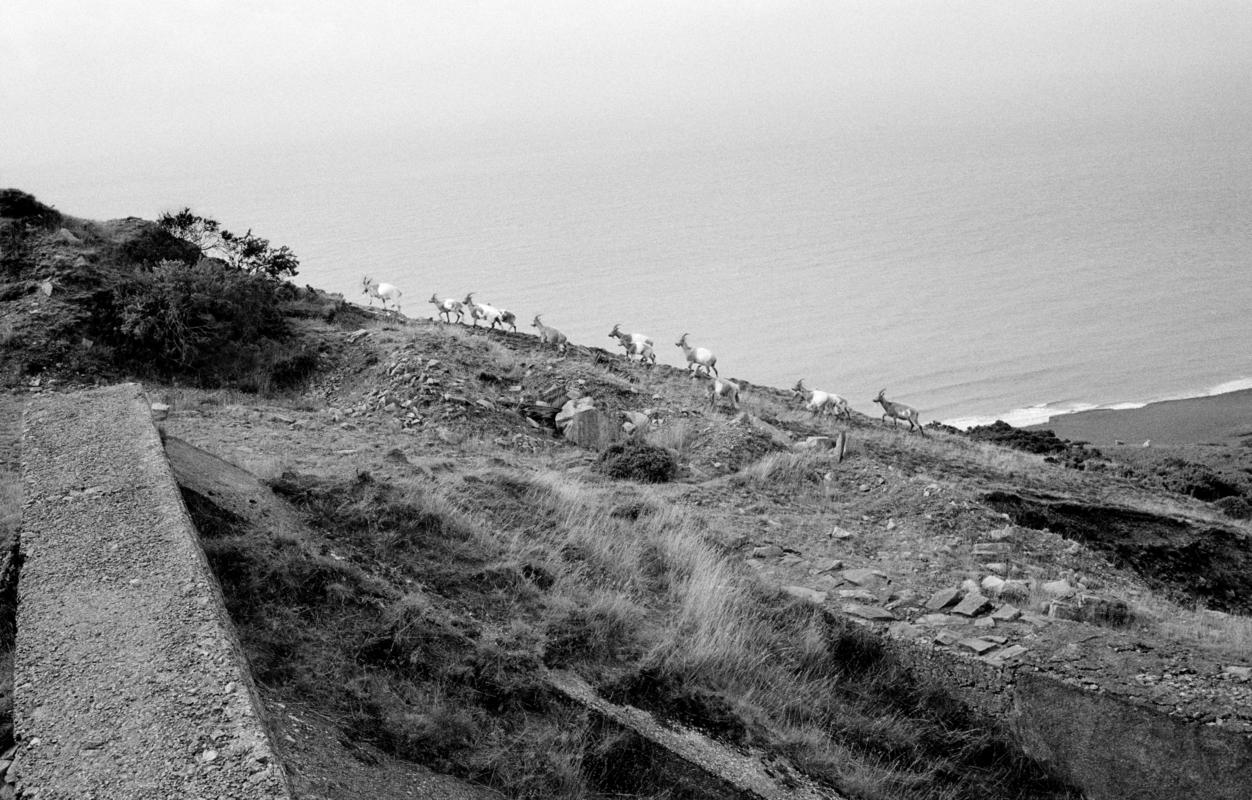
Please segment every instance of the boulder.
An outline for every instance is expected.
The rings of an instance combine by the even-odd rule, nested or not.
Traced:
[[[599,451],[621,438],[622,431],[610,416],[594,408],[588,408],[575,414],[564,430],[565,437],[581,447]]]
[[[622,413],[624,420],[622,428],[626,433],[634,435],[641,435],[648,430],[652,419],[645,413],[634,411],[626,411]]]
[[[554,421],[558,430],[564,431],[572,422],[575,416],[580,413],[594,408],[594,400],[590,397],[582,397],[566,401],[556,416]]]

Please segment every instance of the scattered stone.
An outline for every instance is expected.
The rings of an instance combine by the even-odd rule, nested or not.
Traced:
[[[838,540],[845,540],[855,537],[854,533],[844,528],[838,526],[834,526],[828,535],[832,538]]]
[[[1051,623],[1051,621],[1048,617],[1034,613],[1023,613],[1020,619],[1036,627],[1040,628],[1045,627]]]
[[[841,599],[853,600],[857,600],[869,603],[875,603],[879,599],[877,595],[865,589],[860,588],[856,589],[842,589],[837,591]]]
[[[957,644],[972,651],[979,656],[997,647],[995,643],[979,638],[961,639]]]
[[[983,564],[983,568],[991,573],[1002,576],[1008,574],[1008,564],[1001,562],[992,562]]]
[[[1017,608],[1010,604],[1006,604],[993,611],[990,618],[999,622],[1009,622],[1017,620],[1022,616],[1022,612]]]
[[[780,558],[784,553],[783,547],[773,544],[755,547],[752,553],[753,558],[763,559]]]
[[[889,531],[896,530],[897,524],[894,518],[889,518],[884,528]]]
[[[1252,679],[1252,667],[1246,666],[1239,666],[1229,665],[1223,668],[1223,674],[1240,681],[1247,681]]]
[[[983,591],[991,595],[998,595],[1005,584],[1005,580],[995,575],[987,575],[980,581],[980,586]]]
[[[886,575],[880,571],[867,568],[857,568],[843,571],[841,576],[847,581],[862,586],[878,586],[888,582]]]
[[[848,614],[873,621],[889,621],[897,619],[892,613],[884,608],[878,606],[859,604],[848,604],[843,606],[843,611]]]
[[[1031,592],[1029,586],[1026,582],[1019,580],[1007,580],[1000,589],[998,596],[1003,600],[1007,600],[1023,604],[1029,601]]]
[[[963,580],[960,588],[963,594],[980,593],[981,589],[979,583],[971,578],[967,578]]]
[[[962,597],[962,592],[958,589],[953,588],[951,589],[941,589],[932,594],[925,604],[926,609],[936,611],[947,608],[959,602]]]
[[[998,660],[1007,660],[1019,657],[1028,651],[1028,648],[1016,644],[1005,648],[994,654],[994,658]]]
[[[953,617],[949,615],[936,613],[924,615],[917,620],[918,623],[930,626],[939,626],[962,625],[966,623],[966,619]]]
[[[154,421],[162,421],[166,419],[170,411],[170,406],[165,403],[156,402],[151,404],[151,410]]]
[[[803,586],[790,585],[781,587],[785,593],[793,597],[820,605],[824,603],[828,596],[826,592],[819,591]]]
[[[362,328],[355,331],[347,335],[346,337],[349,343],[355,343],[367,336],[370,335],[370,330]]]
[[[974,593],[966,596],[956,607],[952,609],[952,613],[970,617],[974,617],[988,609],[992,603],[984,596],[978,593]]]
[[[920,633],[916,626],[905,621],[897,621],[890,624],[887,630],[889,635],[894,638],[905,639],[917,639]]]
[[[818,558],[813,565],[813,572],[817,574],[831,572],[837,570],[842,569],[843,565],[843,561],[832,558]]]
[[[974,545],[973,550],[974,556],[996,556],[1010,553],[1012,549],[1012,545],[1007,542],[982,542]]]
[[[950,631],[942,630],[934,635],[933,641],[938,644],[948,646],[954,645],[961,640],[961,637]]]
[[[1066,598],[1074,595],[1076,591],[1065,578],[1054,581],[1046,582],[1040,587],[1042,591],[1051,596],[1057,598]]]
[[[973,623],[975,627],[982,628],[994,628],[996,623],[992,617],[988,616],[977,618]]]
[[[623,429],[626,433],[638,435],[647,431],[650,426],[651,418],[645,413],[634,411],[624,411],[622,413],[624,418]]]
[[[1016,529],[1012,526],[1008,526],[1003,528],[983,534],[984,538],[992,542],[1003,542],[1013,537]]]
[[[842,584],[841,580],[828,574],[821,574],[814,580],[815,588],[822,591],[831,592],[835,590]]]
[[[1079,619],[1079,610],[1077,605],[1058,600],[1049,602],[1047,609],[1047,616],[1054,618],[1073,620]]]

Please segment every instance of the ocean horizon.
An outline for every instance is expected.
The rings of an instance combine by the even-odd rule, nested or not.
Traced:
[[[810,131],[781,140],[756,130],[704,138],[595,136],[468,140],[419,135],[192,154],[177,151],[100,164],[84,159],[4,170],[3,180],[76,217],[156,216],[185,207],[291,247],[302,260],[297,280],[362,302],[363,275],[400,286],[407,316],[433,317],[430,295],[477,298],[515,311],[523,331],[536,313],[580,344],[610,348],[613,324],[652,335],[662,363],[683,364],[676,342],[682,333],[717,353],[723,375],[786,388],[803,378],[808,386],[838,393],[867,414],[878,390],[948,424],[1037,424],[1053,415],[1252,388],[1249,309],[1252,305],[1252,147],[1233,126],[1215,126],[1200,140],[1167,125],[1128,128],[1109,123],[1067,130],[902,131],[869,126]]]

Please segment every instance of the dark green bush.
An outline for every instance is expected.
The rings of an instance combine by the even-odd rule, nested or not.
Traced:
[[[679,466],[678,459],[673,451],[635,439],[630,439],[623,442],[611,445],[601,455],[597,465],[599,470],[610,477],[648,483],[660,483],[672,481],[677,475]]]
[[[1216,501],[1212,504],[1230,518],[1243,520],[1252,519],[1252,503],[1243,497],[1237,496],[1227,496]]]
[[[1217,473],[1205,465],[1173,457],[1162,460],[1153,470],[1166,489],[1177,493],[1191,496],[1203,501],[1209,502],[1228,497],[1239,497],[1242,493],[1241,488]]]
[[[0,216],[42,226],[50,226],[60,221],[62,217],[56,210],[40,202],[32,195],[14,188],[0,189]]]
[[[137,370],[168,378],[176,376],[190,378],[204,385],[257,380],[257,375],[276,365],[274,356],[287,334],[287,327],[278,307],[275,282],[267,278],[250,275],[211,259],[192,266],[177,261],[163,261],[151,270],[135,272],[122,281],[113,293],[112,307],[100,322],[111,336],[119,358]],[[291,361],[290,354],[281,360],[285,380],[308,371],[308,365]]]

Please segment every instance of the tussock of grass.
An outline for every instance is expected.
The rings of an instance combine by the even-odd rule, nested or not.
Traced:
[[[824,474],[835,467],[834,457],[825,454],[811,451],[789,452],[784,451],[768,455],[745,467],[732,480],[737,485],[750,486],[779,485],[797,485],[820,482]]]
[[[687,419],[680,418],[671,420],[647,433],[645,440],[652,445],[670,450],[678,454],[679,459],[686,461],[690,459],[694,447],[702,435],[695,423]]]

